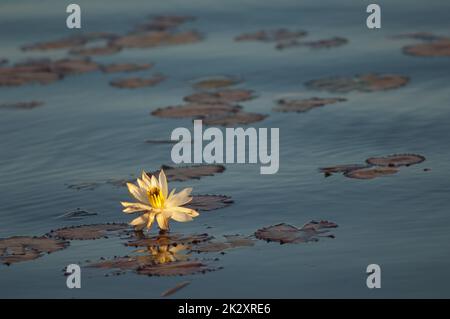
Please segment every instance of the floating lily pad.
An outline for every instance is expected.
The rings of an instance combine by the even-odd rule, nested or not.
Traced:
[[[333,174],[334,173],[346,173],[355,170],[360,169],[367,168],[370,166],[363,164],[346,164],[342,165],[338,165],[329,167],[325,167],[318,169],[327,177]]]
[[[79,48],[75,48],[70,50],[69,53],[76,55],[85,56],[101,56],[114,54],[119,52],[123,49],[121,47],[112,45],[103,45],[105,46],[85,47]]]
[[[133,72],[137,71],[146,70],[151,68],[155,65],[152,63],[139,64],[129,63],[123,63],[121,64],[114,64],[106,65],[101,67],[101,70],[106,73],[125,72]]]
[[[160,168],[164,169],[165,174],[167,177],[168,181],[186,181],[192,179],[199,179],[205,176],[212,176],[218,173],[222,173],[225,169],[225,167],[221,165],[216,165],[210,164],[212,165],[195,165],[189,166],[173,167],[164,165]],[[149,174],[155,174],[155,175],[159,174],[159,171],[155,172]]]
[[[171,33],[166,31],[148,31],[150,32],[137,33],[126,35],[117,39],[112,42],[112,45],[121,47],[132,48],[148,48],[161,46],[174,45],[188,44],[198,42],[202,40],[202,36],[196,31],[187,31]]]
[[[228,90],[224,90],[216,92],[207,92],[195,93],[185,97],[184,100],[188,102],[193,102],[203,104],[230,103],[234,103],[249,100],[254,98],[253,91],[249,90],[237,89],[230,89]]]
[[[406,46],[403,48],[403,52],[408,55],[423,57],[446,57],[450,56],[450,38],[443,38],[427,43],[421,43],[413,45]]]
[[[14,236],[12,237],[0,239],[0,261],[5,264],[10,264],[25,261],[32,260],[42,256],[47,253],[51,253],[65,248],[70,244],[64,241],[43,237]]]
[[[206,79],[200,80],[194,83],[194,88],[204,90],[218,89],[235,85],[241,82],[236,79],[229,77],[212,77]]]
[[[305,85],[311,89],[324,90],[332,92],[346,93],[351,91],[370,92],[387,90],[401,87],[407,84],[410,78],[404,76],[384,74],[383,75],[375,74],[365,74],[363,75],[359,75],[352,77],[335,77],[309,81]]]
[[[239,106],[229,104],[225,103],[204,103],[193,102],[182,105],[174,106],[170,106],[163,108],[159,108],[151,112],[152,115],[160,117],[169,118],[184,118],[188,117],[201,118],[209,116],[218,115],[228,115],[229,113],[238,112],[240,108]]]
[[[187,22],[195,20],[195,18],[191,16],[187,16],[165,15],[160,16],[152,17],[151,21],[145,23],[138,26],[135,30],[144,31],[166,31],[177,27]]]
[[[189,285],[190,283],[190,281],[184,281],[169,289],[165,291],[161,294],[161,297],[166,297],[171,295],[177,292],[183,288]]]
[[[279,49],[284,49],[294,47],[299,47],[303,46],[308,47],[314,49],[323,49],[323,48],[327,49],[344,45],[348,43],[348,39],[340,37],[333,37],[333,38],[314,41],[307,41],[307,42],[295,40],[281,42],[277,44],[276,48]]]
[[[30,45],[23,46],[22,50],[26,51],[33,50],[43,50],[68,49],[84,45],[90,41],[103,40],[111,40],[117,37],[117,35],[111,33],[103,32],[94,32],[78,35],[68,37],[46,42],[41,42]]]
[[[44,103],[39,101],[33,101],[29,102],[24,102],[10,103],[0,104],[0,109],[4,109],[21,110],[30,110],[41,106],[45,104]]]
[[[320,237],[327,237],[334,238],[334,235],[330,235],[328,228],[336,228],[338,224],[326,221],[315,222],[317,221],[311,221],[300,228],[287,224],[283,223],[263,228],[256,231],[255,234],[256,238],[268,241],[268,242],[273,241],[281,243],[279,244],[290,243],[304,243],[314,241],[318,241]]]
[[[110,84],[115,87],[122,88],[132,89],[137,88],[154,86],[165,80],[165,77],[161,75],[156,75],[150,78],[130,78],[111,81]]]
[[[222,252],[230,249],[242,247],[249,247],[254,246],[254,240],[250,238],[239,235],[224,235],[225,241],[221,242],[215,241],[209,241],[195,246],[191,250],[195,252],[209,253],[216,252]]]
[[[307,99],[281,99],[277,101],[277,105],[274,109],[274,111],[283,112],[306,112],[312,109],[323,106],[340,102],[344,102],[348,99],[338,97],[336,98],[320,98],[315,97]]]
[[[66,240],[91,240],[103,238],[107,238],[111,236],[119,236],[128,234],[131,230],[129,225],[124,223],[113,223],[109,224],[97,224],[85,225],[66,227],[54,230],[47,234],[50,238],[54,238]]]
[[[224,208],[230,205],[235,202],[229,196],[221,195],[194,195],[191,202],[185,206],[196,210],[205,211],[209,211]]]
[[[398,169],[391,167],[378,167],[374,168],[369,168],[354,170],[344,173],[345,176],[350,178],[361,179],[372,179],[378,177],[387,176],[392,175],[398,172]]]
[[[301,38],[306,36],[308,33],[302,30],[292,31],[286,29],[280,28],[282,29],[268,30],[263,30],[251,33],[244,33],[236,37],[235,36],[235,41],[253,41],[274,42],[282,41]]]
[[[383,157],[372,157],[367,159],[366,162],[372,165],[381,166],[397,167],[402,166],[408,166],[420,163],[425,161],[425,157],[421,155],[415,154],[393,154],[395,155],[390,155]]]
[[[174,246],[182,244],[198,244],[198,243],[211,240],[213,237],[205,233],[199,234],[192,234],[188,235],[177,233],[167,233],[158,235],[150,236],[146,236],[141,238],[129,240],[125,245],[127,246],[138,247],[165,246]]]
[[[44,84],[48,84],[63,78],[63,74],[57,73],[52,71],[54,70],[45,65],[41,66],[29,65],[31,66],[22,66],[4,67],[0,67],[0,86],[16,86],[33,83]]]
[[[442,37],[436,35],[429,32],[412,32],[414,33],[409,33],[392,36],[391,38],[396,39],[410,39],[426,41],[432,41],[442,39]]]
[[[261,121],[265,119],[267,115],[256,113],[252,113],[240,111],[240,112],[229,113],[225,115],[215,116],[209,116],[203,119],[203,123],[206,125],[224,126],[231,127],[237,125],[245,125]]]

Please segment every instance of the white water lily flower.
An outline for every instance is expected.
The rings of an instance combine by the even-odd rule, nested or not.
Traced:
[[[141,216],[131,221],[130,225],[134,226],[136,230],[141,230],[145,228],[150,229],[155,219],[160,229],[164,231],[169,229],[169,220],[172,219],[179,222],[185,222],[189,221],[200,214],[196,211],[182,206],[188,203],[192,200],[191,193],[193,188],[186,188],[176,194],[174,188],[169,195],[168,190],[167,178],[163,170],[161,169],[158,180],[153,174],[151,178],[144,172],[142,172],[142,177],[137,179],[137,185],[130,183],[126,183],[130,193],[138,202],[120,202],[124,207],[123,213],[133,213],[142,212]]]

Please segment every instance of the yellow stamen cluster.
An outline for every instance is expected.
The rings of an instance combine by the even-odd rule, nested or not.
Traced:
[[[149,200],[150,203],[153,208],[164,208],[165,199],[160,189],[156,187],[154,187],[149,190],[148,191],[147,193]]]

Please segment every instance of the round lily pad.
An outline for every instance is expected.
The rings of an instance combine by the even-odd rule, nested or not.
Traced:
[[[148,32],[134,33],[126,35],[117,39],[112,42],[112,45],[121,47],[132,48],[147,48],[170,45],[177,45],[193,43],[198,42],[202,40],[202,36],[196,31],[187,31],[177,32],[173,33],[165,31],[150,31]]]
[[[111,81],[110,84],[111,85],[115,87],[122,88],[133,89],[137,88],[154,86],[165,80],[165,77],[161,75],[156,75],[150,78],[130,78]]]
[[[411,32],[413,33],[408,33],[396,35],[395,35],[390,38],[397,39],[411,39],[425,41],[432,41],[442,39],[442,37],[441,37],[429,32]]]
[[[205,211],[209,211],[224,208],[230,205],[235,202],[229,196],[221,195],[193,195],[192,201],[185,206],[196,210]]]
[[[403,48],[403,52],[408,55],[414,56],[425,57],[446,57],[450,56],[450,38],[443,38],[427,43],[421,43],[413,45],[406,46]]]
[[[139,64],[131,63],[123,63],[119,64],[113,64],[105,65],[101,67],[101,70],[106,73],[127,72],[131,72],[145,70],[152,68],[155,65],[152,63]]]
[[[223,90],[215,92],[207,92],[195,93],[185,97],[184,100],[188,102],[203,103],[207,104],[224,103],[233,103],[245,101],[254,98],[253,91],[249,90],[239,89],[229,89],[227,90]]]
[[[28,102],[22,102],[10,103],[0,104],[0,109],[4,109],[21,110],[30,110],[41,106],[44,105],[44,102],[38,101],[32,101]]]
[[[206,90],[219,89],[235,85],[239,83],[239,80],[238,80],[234,78],[228,77],[222,76],[224,77],[212,77],[200,80],[194,83],[194,88],[202,90]]]
[[[376,167],[374,168],[369,168],[354,170],[344,173],[345,176],[350,178],[361,179],[372,179],[378,177],[387,176],[392,175],[398,172],[398,169],[397,169],[393,167]]]
[[[241,112],[236,112],[218,116],[209,116],[202,120],[205,125],[225,126],[230,127],[238,125],[245,125],[257,122],[264,120],[268,116],[263,114],[240,111]]]
[[[157,16],[153,17],[150,21],[139,25],[135,30],[144,31],[167,31],[175,28],[187,22],[195,20],[195,18],[191,16],[164,15],[160,15],[162,16]]]
[[[404,76],[384,74],[383,75],[375,74],[365,74],[363,75],[359,75],[352,77],[335,77],[309,81],[305,84],[308,88],[333,92],[345,93],[353,91],[366,92],[382,91],[401,87],[407,84],[410,78]]]
[[[294,47],[303,47],[301,46],[308,47],[314,49],[327,49],[342,46],[348,43],[348,39],[340,37],[333,37],[333,38],[314,41],[297,41],[299,40],[284,41],[277,44],[276,48],[279,49],[284,49]]]
[[[5,264],[11,264],[24,261],[32,260],[42,256],[47,253],[51,253],[65,248],[70,244],[67,242],[45,237],[14,236],[12,237],[0,239],[0,261]]]
[[[321,172],[325,174],[325,176],[329,176],[334,173],[346,173],[355,170],[360,169],[367,168],[370,166],[363,164],[345,164],[343,165],[339,165],[328,167],[324,167],[319,169],[320,171]]]
[[[307,99],[281,99],[277,101],[277,105],[274,109],[274,111],[283,112],[306,112],[312,109],[323,106],[340,102],[344,102],[348,99],[338,97],[334,98],[320,98],[315,97]]]
[[[179,118],[192,117],[196,118],[217,115],[226,115],[230,113],[237,112],[239,111],[240,107],[238,106],[225,103],[203,103],[193,102],[182,105],[176,106],[170,106],[163,108],[159,108],[151,112],[152,115],[160,117],[171,118]]]
[[[164,171],[166,176],[169,181],[186,181],[192,179],[199,179],[205,176],[212,176],[218,173],[222,173],[225,169],[225,167],[221,165],[212,164],[210,165],[195,165],[189,166],[173,167],[165,165],[161,167]],[[158,175],[159,171],[155,172],[149,174],[151,175],[153,174]]]
[[[415,154],[393,154],[395,155],[390,155],[382,157],[372,157],[367,159],[366,162],[372,165],[381,166],[397,167],[402,166],[409,166],[415,164],[421,163],[421,162],[425,161],[425,157],[421,155]]]
[[[268,242],[273,241],[281,243],[279,244],[292,243],[302,243],[314,241],[318,241],[320,237],[327,237],[334,238],[334,235],[330,235],[327,228],[333,228],[337,227],[337,224],[326,221],[315,222],[317,221],[311,221],[300,228],[287,224],[283,223],[259,229],[255,233],[256,238],[268,241]]]
[[[131,232],[130,225],[123,223],[110,223],[105,224],[97,224],[85,225],[66,227],[54,230],[53,230],[47,234],[48,237],[66,240],[92,240],[96,239],[107,238],[111,236],[118,236],[125,235]]]
[[[101,56],[114,54],[119,52],[123,49],[121,47],[112,45],[104,45],[106,46],[85,47],[78,48],[74,48],[69,51],[69,53],[76,55],[85,56]]]
[[[23,46],[22,50],[26,51],[33,50],[41,50],[45,51],[47,50],[64,49],[68,49],[76,47],[82,46],[91,41],[102,40],[111,40],[117,37],[117,35],[111,33],[105,32],[92,32],[90,33],[66,37],[56,40],[49,41],[45,42],[41,42],[29,45]]]

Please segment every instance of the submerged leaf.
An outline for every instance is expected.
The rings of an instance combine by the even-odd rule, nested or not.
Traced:
[[[380,91],[398,88],[408,84],[409,78],[404,76],[383,74],[384,75],[372,74],[365,74],[363,75],[359,75],[352,77],[335,77],[309,81],[305,84],[308,88],[333,92],[345,93],[353,91],[368,92]]]
[[[367,159],[366,162],[369,164],[379,166],[387,166],[391,167],[408,166],[420,163],[425,161],[425,157],[421,155],[415,154],[393,154],[395,155],[390,155],[382,157],[372,157]]]
[[[47,253],[51,253],[65,248],[70,244],[64,241],[43,237],[14,236],[12,237],[0,239],[0,261],[5,264],[10,264],[25,261],[32,260],[42,256]]]
[[[107,238],[110,236],[118,236],[125,235],[131,232],[130,225],[123,223],[108,223],[104,224],[96,224],[75,226],[65,227],[50,231],[47,235],[51,238],[54,238],[68,240],[91,240],[103,238]]]

